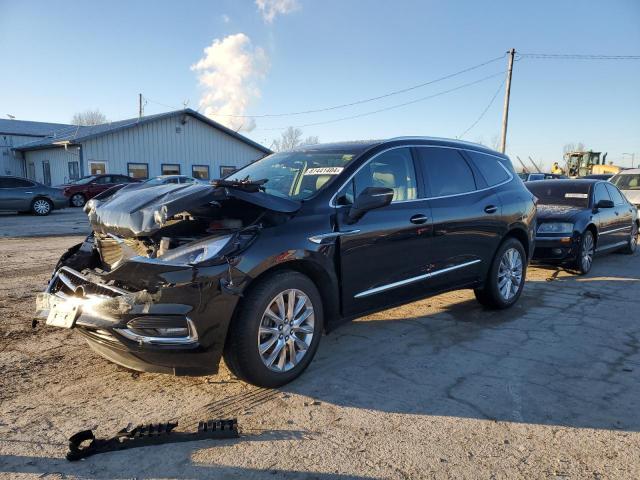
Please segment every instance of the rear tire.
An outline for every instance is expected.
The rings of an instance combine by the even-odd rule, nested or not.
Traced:
[[[31,207],[31,212],[35,215],[40,216],[44,216],[49,215],[53,208],[53,203],[49,200],[45,198],[37,198],[33,200]]]
[[[589,230],[585,230],[582,235],[575,264],[577,270],[580,275],[586,275],[591,269],[595,252],[595,243],[593,233]]]
[[[292,271],[282,271],[263,277],[249,292],[238,307],[238,312],[229,328],[224,351],[224,359],[231,372],[239,378],[256,386],[273,388],[286,384],[299,376],[306,368],[312,360],[318,347],[323,329],[323,309],[321,297],[314,283],[303,274]]]
[[[626,254],[634,254],[637,248],[638,226],[638,224],[634,222],[632,225],[632,230],[627,244],[621,251]]]
[[[477,301],[484,306],[495,309],[507,309],[517,302],[522,292],[525,283],[527,264],[525,251],[522,243],[513,237],[508,237],[500,246],[493,260],[482,289],[474,290]]]

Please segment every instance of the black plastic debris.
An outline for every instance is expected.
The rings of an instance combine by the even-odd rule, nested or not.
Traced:
[[[197,432],[173,432],[178,422],[144,424],[131,428],[131,425],[121,430],[113,437],[104,439],[96,438],[92,430],[82,430],[69,438],[69,450],[66,456],[68,461],[76,461],[96,454],[154,445],[212,439],[239,438],[237,419],[233,419],[223,419],[200,421]]]

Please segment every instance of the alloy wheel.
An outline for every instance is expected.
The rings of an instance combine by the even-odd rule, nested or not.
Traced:
[[[593,261],[594,251],[594,243],[593,236],[589,233],[585,233],[582,243],[581,267],[584,272],[588,272],[590,269]]]
[[[305,293],[297,289],[289,289],[278,294],[269,304],[263,313],[258,332],[258,348],[261,359],[265,366],[271,370],[278,372],[286,372],[295,367],[305,356],[311,344],[314,333],[314,310],[310,299]]]
[[[76,194],[72,196],[71,201],[72,205],[75,207],[81,207],[84,205],[85,201],[84,197],[80,194]]]
[[[498,270],[498,289],[502,297],[507,301],[511,299],[517,294],[523,279],[523,261],[520,252],[514,248],[510,248],[503,253]]]
[[[46,200],[42,199],[37,199],[33,204],[33,210],[39,215],[45,215],[49,213],[51,209],[51,207],[50,203]]]

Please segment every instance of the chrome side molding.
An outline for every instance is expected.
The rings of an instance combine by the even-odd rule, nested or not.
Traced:
[[[391,289],[406,285],[427,279],[452,271],[470,266],[482,262],[478,259],[457,265],[438,270],[421,275],[402,280],[378,287],[373,288],[356,294],[353,298],[362,298],[382,292]]]

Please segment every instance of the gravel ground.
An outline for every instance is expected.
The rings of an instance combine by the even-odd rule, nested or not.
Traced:
[[[470,291],[454,292],[363,318],[324,337],[314,362],[301,378],[283,389],[270,390],[253,387],[233,379],[224,366],[218,376],[191,378],[132,373],[96,356],[75,332],[46,327],[30,330],[35,294],[43,288],[60,253],[82,237],[50,237],[38,239],[0,239],[0,471],[0,477],[15,478],[297,478],[359,479],[364,478],[640,478],[640,325],[637,318],[640,294],[640,256],[611,255],[597,259],[591,274],[581,278],[556,269],[530,268],[526,289],[518,305],[506,312],[490,312],[477,306]],[[99,455],[77,463],[65,462],[66,438],[80,429],[97,428],[98,434],[107,436],[130,423],[178,419],[182,429],[193,429],[198,419],[238,416],[241,439],[166,445]]]

